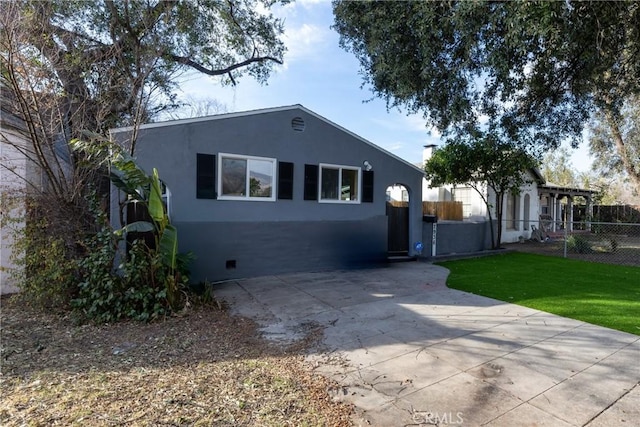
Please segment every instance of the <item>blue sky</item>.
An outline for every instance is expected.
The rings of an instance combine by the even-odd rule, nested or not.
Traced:
[[[262,86],[247,76],[241,78],[235,87],[222,87],[218,79],[205,76],[193,76],[182,84],[184,97],[199,99],[212,98],[223,104],[229,112],[242,111],[296,104],[300,104],[412,163],[420,162],[422,158],[422,147],[427,144],[441,144],[438,132],[426,128],[424,119],[419,115],[408,115],[396,109],[388,111],[384,100],[375,98],[368,88],[363,88],[359,64],[354,55],[341,49],[338,44],[338,34],[330,28],[333,23],[331,3],[326,0],[300,0],[273,10],[275,15],[285,20],[285,34],[284,39],[288,49],[284,59],[284,65],[276,67],[267,84]],[[574,151],[572,162],[575,169],[588,170],[590,162],[585,145]]]

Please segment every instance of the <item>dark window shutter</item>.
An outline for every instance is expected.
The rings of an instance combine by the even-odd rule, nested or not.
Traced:
[[[216,156],[214,155],[197,153],[197,170],[196,187],[197,185],[196,197],[200,199],[216,199],[215,177],[216,167]]]
[[[293,182],[294,164],[289,162],[278,162],[278,199],[293,200]]]
[[[304,200],[318,200],[318,172],[319,168],[318,165],[313,165],[305,164],[304,183]]]
[[[362,203],[372,203],[374,198],[374,171],[362,171]]]

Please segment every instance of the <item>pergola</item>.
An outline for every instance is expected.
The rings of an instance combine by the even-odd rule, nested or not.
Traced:
[[[596,191],[587,189],[559,186],[549,183],[538,185],[538,193],[541,200],[547,196],[548,203],[547,208],[551,223],[551,229],[547,231],[555,232],[564,225],[569,231],[573,231],[573,211],[574,199],[577,197],[583,197],[586,201],[587,220],[592,217],[593,209],[592,199],[593,195]],[[567,210],[568,216],[566,219],[566,224],[564,224],[565,219],[562,218],[562,202],[563,198],[567,200]]]

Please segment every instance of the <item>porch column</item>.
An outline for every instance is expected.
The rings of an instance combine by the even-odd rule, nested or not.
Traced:
[[[567,196],[567,209],[569,209],[569,211],[567,215],[567,231],[573,231],[573,197],[569,196]]]
[[[562,206],[561,201],[562,199],[559,194],[556,200],[556,216],[555,216],[557,220],[554,224],[554,231],[559,231],[558,228],[558,223],[562,224],[563,220],[564,220],[562,216]]]
[[[557,222],[559,213],[560,201],[557,194],[553,193],[551,199],[551,205],[550,207],[552,220],[551,229],[552,233],[557,231]]]
[[[589,231],[591,231],[591,221],[593,217],[593,207],[591,194],[585,196],[586,202],[586,212],[585,229]]]
[[[551,217],[551,221],[549,225],[549,229],[546,231],[553,231],[553,225],[555,221],[554,219],[555,213],[554,214],[555,204],[555,196],[553,193],[549,193],[549,195],[547,201],[547,212],[550,217]]]

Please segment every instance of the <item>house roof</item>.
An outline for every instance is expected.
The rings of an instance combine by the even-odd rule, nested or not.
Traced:
[[[138,126],[139,130],[159,128],[170,126],[204,122],[250,116],[292,110],[300,110],[350,135],[364,143],[403,163],[408,166],[422,173],[425,173],[421,168],[405,160],[360,136],[299,104],[268,108],[221,114],[192,118],[172,120],[162,122],[148,123]],[[129,132],[134,130],[133,126],[112,129],[111,133]]]
[[[586,189],[575,187],[570,187],[562,186],[551,183],[546,183],[543,185],[539,185],[538,188],[544,192],[546,192],[560,195],[561,196],[581,196],[588,197],[597,192],[596,190]]]
[[[0,84],[0,128],[3,130],[12,130],[12,131],[20,134],[21,136],[28,137],[28,130],[24,120],[23,120],[16,114],[15,103],[15,99],[13,93],[7,88],[4,85]]]
[[[586,189],[577,187],[573,187],[563,186],[552,183],[545,180],[540,170],[536,167],[530,169],[538,185],[538,189],[544,192],[575,197],[576,196],[582,196],[587,197],[597,192],[596,190]]]
[[[530,170],[534,178],[538,184],[539,185],[544,185],[546,181],[543,176],[540,170],[536,167],[535,167]]]

